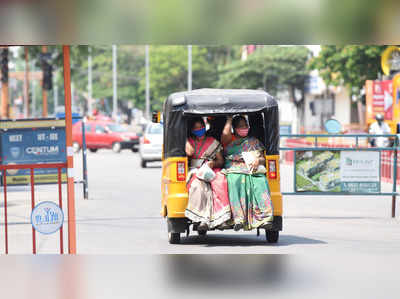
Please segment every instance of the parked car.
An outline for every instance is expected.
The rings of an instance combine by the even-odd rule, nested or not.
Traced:
[[[138,151],[137,146],[139,143],[139,138],[134,132],[130,132],[125,128],[118,124],[110,121],[96,120],[90,120],[85,123],[85,128],[86,146],[91,152],[95,152],[99,149],[111,149],[118,154],[123,149],[130,149],[134,152]],[[82,147],[82,120],[73,125],[72,133],[73,141],[73,147],[75,152],[79,152]]]
[[[156,161],[161,161],[162,157],[163,132],[163,125],[156,123],[149,123],[146,128],[143,135],[140,140],[139,151],[140,156],[141,160],[141,167],[146,169],[147,162]]]

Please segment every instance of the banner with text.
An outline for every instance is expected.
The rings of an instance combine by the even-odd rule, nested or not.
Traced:
[[[298,192],[331,192],[366,193],[376,193],[380,192],[380,151],[296,151],[295,176],[295,191]]]

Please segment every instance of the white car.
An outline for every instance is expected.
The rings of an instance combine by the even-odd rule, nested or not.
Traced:
[[[139,151],[140,156],[141,160],[141,167],[145,169],[147,162],[156,161],[161,161],[162,157],[163,133],[163,128],[162,124],[156,123],[149,123],[146,128],[143,135],[140,140]]]

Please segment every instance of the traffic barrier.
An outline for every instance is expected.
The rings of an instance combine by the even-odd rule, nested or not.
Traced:
[[[393,173],[394,155],[394,151],[381,151],[381,178],[383,182],[388,183],[393,183]],[[314,143],[310,141],[302,139],[289,139],[283,140],[282,145],[289,148],[304,147],[311,147]],[[333,138],[332,137],[328,143],[322,142],[318,142],[318,146],[322,147],[343,148],[347,148],[351,147],[351,145],[338,142],[339,143],[332,143]],[[282,163],[287,164],[293,164],[294,160],[294,151],[283,151],[282,155]],[[400,173],[400,155],[398,152],[397,165],[397,173]],[[400,184],[400,175],[397,178],[397,184]]]
[[[3,174],[3,183],[4,205],[4,210],[5,244],[5,254],[8,254],[8,213],[7,208],[8,204],[7,187],[7,170],[28,169],[30,170],[30,176],[31,198],[31,213],[35,207],[35,188],[34,169],[43,169],[56,168],[58,171],[58,194],[59,200],[58,205],[62,211],[62,169],[67,167],[67,163],[49,163],[47,164],[31,164],[9,165],[0,165],[0,169]],[[32,253],[35,254],[37,253],[36,246],[36,230],[32,224]],[[59,231],[60,231],[60,254],[64,254],[63,226],[63,223]]]
[[[281,138],[286,138],[281,144],[280,149],[284,163],[294,163],[293,172],[294,192],[282,192],[282,194],[289,195],[355,195],[392,196],[392,217],[396,216],[396,198],[399,194],[396,187],[400,182],[398,174],[400,170],[400,161],[399,157],[400,145],[399,135],[389,134],[350,134],[346,135],[338,134],[281,134]],[[384,137],[394,141],[393,146],[379,147],[369,147],[368,140]],[[382,192],[381,187],[382,181],[392,183],[392,192]]]

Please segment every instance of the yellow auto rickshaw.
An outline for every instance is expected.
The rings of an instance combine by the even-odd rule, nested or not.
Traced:
[[[238,114],[247,114],[250,127],[249,136],[255,137],[265,145],[266,174],[270,188],[274,214],[272,225],[265,229],[267,242],[274,243],[278,241],[279,233],[282,229],[282,195],[280,189],[279,156],[279,117],[277,101],[266,92],[259,90],[242,90],[201,89],[171,94],[165,102],[163,109],[163,119],[164,135],[162,165],[162,200],[161,215],[167,219],[169,242],[173,244],[180,243],[181,232],[189,234],[189,229],[192,224],[195,231],[197,226],[184,216],[188,201],[188,191],[186,185],[186,177],[188,173],[188,158],[185,152],[185,146],[188,134],[188,122],[191,117],[208,117],[212,116],[214,120],[210,126],[209,130],[217,140],[220,140],[227,116]],[[160,120],[157,116],[152,120]]]

